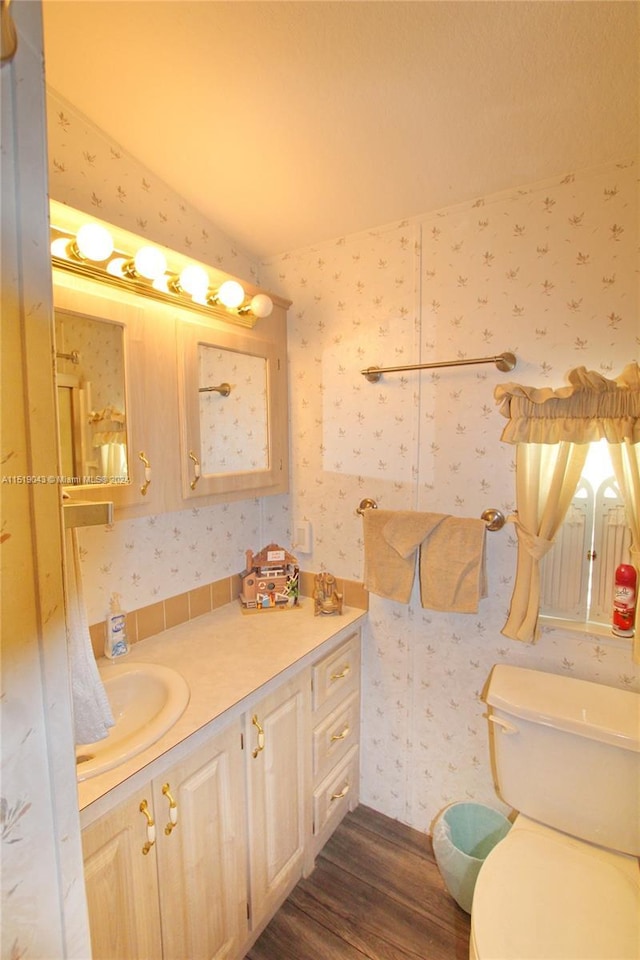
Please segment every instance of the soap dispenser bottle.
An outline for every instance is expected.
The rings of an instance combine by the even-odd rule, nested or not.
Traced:
[[[105,647],[105,656],[111,660],[129,653],[129,645],[126,635],[126,613],[121,609],[120,602],[120,595],[116,593],[111,596],[110,603],[110,607],[106,622]]]

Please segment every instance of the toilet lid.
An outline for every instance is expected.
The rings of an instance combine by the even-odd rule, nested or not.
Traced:
[[[590,845],[536,824],[530,829],[516,829],[518,821],[507,837],[496,846],[481,868],[474,893],[472,913],[472,936],[478,960],[628,960],[636,960],[640,955],[640,873],[637,860]]]

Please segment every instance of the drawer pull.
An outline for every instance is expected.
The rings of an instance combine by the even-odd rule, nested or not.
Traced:
[[[330,800],[332,802],[340,799],[344,797],[349,791],[349,784],[348,781],[340,792],[331,795]]]
[[[341,679],[345,677],[349,674],[350,670],[350,666],[346,665],[341,672],[334,674],[330,675],[330,680],[333,681]]]
[[[350,731],[348,724],[341,733],[332,735],[329,742],[334,742],[344,740],[348,735]]]
[[[172,832],[178,821],[178,814],[177,803],[171,795],[169,783],[165,783],[162,788],[162,794],[167,797],[169,804],[169,817],[170,819],[164,829],[165,835],[169,836]]]
[[[155,824],[147,803],[145,798],[140,804],[139,808],[140,812],[144,815],[147,821],[147,840],[142,848],[143,855],[147,855],[156,841]]]
[[[257,745],[252,754],[253,758],[257,758],[258,754],[265,748],[265,737],[263,728],[259,722],[257,715],[252,716],[252,724],[257,728]]]

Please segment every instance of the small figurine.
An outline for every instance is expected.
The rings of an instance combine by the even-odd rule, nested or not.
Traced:
[[[242,587],[239,598],[244,610],[263,610],[277,608],[281,609],[298,605],[299,591],[299,571],[297,559],[277,544],[270,544],[255,555],[248,549],[246,553],[246,568],[240,575]]]
[[[316,574],[314,580],[315,584],[313,593],[314,603],[314,615],[323,614],[327,615],[336,613],[342,615],[343,595],[336,590],[336,578],[330,573]]]

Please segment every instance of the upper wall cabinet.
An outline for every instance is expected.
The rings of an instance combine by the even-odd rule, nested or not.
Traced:
[[[288,416],[286,354],[286,324],[283,308],[275,303],[272,315],[262,320],[255,330],[239,331],[184,322],[179,324],[178,334],[181,440],[182,494],[188,500],[194,497],[227,497],[259,496],[285,492],[288,488]]]
[[[243,285],[216,268],[193,262],[178,252],[154,246],[114,225],[92,220],[66,206],[51,201],[51,224],[60,432],[61,474],[72,479],[65,486],[72,498],[113,501],[116,518],[184,509],[197,496],[199,505],[284,492],[288,489],[288,407],[286,350],[286,311],[290,303]]]
[[[201,505],[285,492],[288,488],[288,403],[286,349],[286,302],[274,299],[272,314],[248,329],[213,318],[205,324],[192,321],[190,313],[53,269],[56,331],[56,363],[61,471],[66,492],[75,501],[112,501],[115,519],[176,511],[196,502]]]

